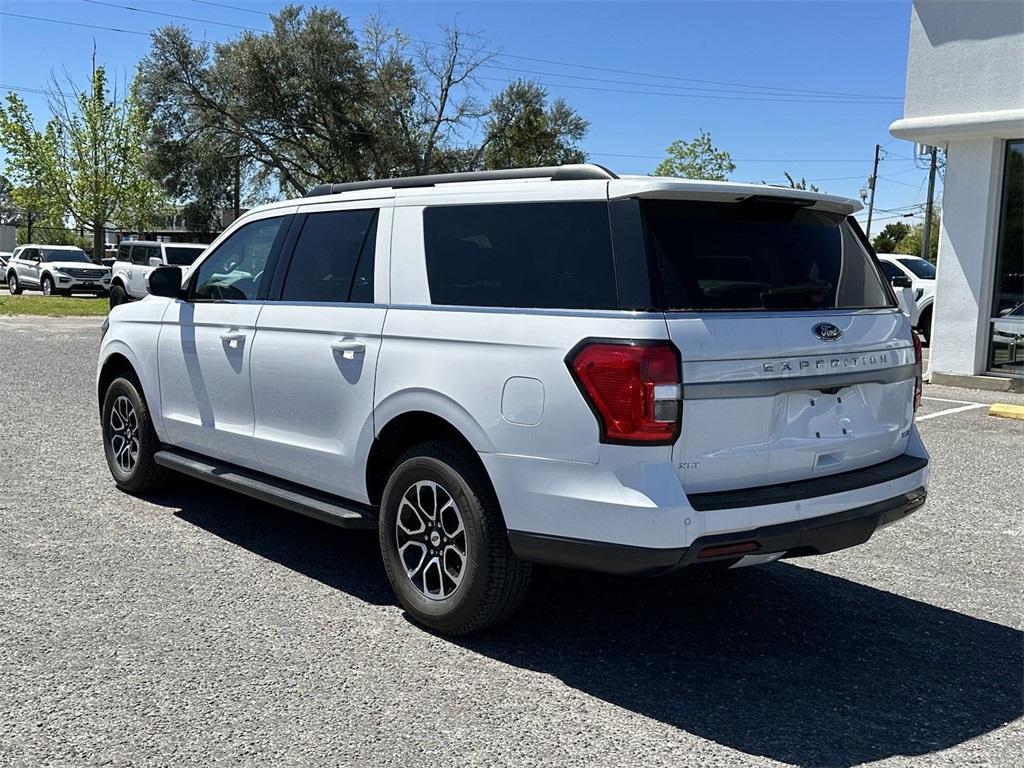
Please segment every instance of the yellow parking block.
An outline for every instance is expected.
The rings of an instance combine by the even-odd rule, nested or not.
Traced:
[[[990,406],[988,415],[993,416],[1020,420],[1024,420],[1024,405],[1017,405],[997,403]]]

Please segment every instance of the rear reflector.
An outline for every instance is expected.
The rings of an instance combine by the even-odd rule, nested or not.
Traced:
[[[679,436],[682,404],[681,370],[679,352],[669,342],[596,341],[581,342],[569,355],[566,361],[582,393],[599,420],[602,442],[612,443],[657,445],[674,443]]]
[[[745,554],[756,551],[761,548],[758,543],[752,541],[733,544],[708,547],[703,548],[698,555],[698,559],[724,556],[731,555]]]

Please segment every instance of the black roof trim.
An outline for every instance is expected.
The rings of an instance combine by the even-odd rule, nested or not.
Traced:
[[[548,178],[553,181],[576,180],[603,180],[618,179],[617,175],[602,166],[594,164],[573,164],[567,165],[530,168],[426,175],[352,182],[320,184],[309,190],[304,197],[311,197],[342,193],[350,191],[381,188],[405,188],[424,187],[447,183],[544,178]]]

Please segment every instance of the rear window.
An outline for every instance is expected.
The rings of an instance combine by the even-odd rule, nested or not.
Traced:
[[[430,207],[424,210],[424,231],[427,274],[432,304],[499,307],[586,309],[616,309],[617,298],[607,203],[601,202],[562,202]]]
[[[204,252],[205,248],[195,247],[173,246],[164,246],[164,252],[167,265],[187,266],[190,265]]]
[[[894,306],[871,257],[848,221],[842,215],[816,211],[787,202],[750,199],[736,203],[641,200],[648,249],[654,264],[663,308],[670,310],[717,311],[742,310],[810,310],[840,308],[880,308]]]

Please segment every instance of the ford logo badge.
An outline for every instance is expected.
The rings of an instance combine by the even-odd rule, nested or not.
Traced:
[[[839,339],[842,335],[842,330],[836,326],[830,323],[819,323],[813,326],[812,331],[816,337],[824,341],[834,341]]]

